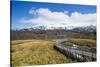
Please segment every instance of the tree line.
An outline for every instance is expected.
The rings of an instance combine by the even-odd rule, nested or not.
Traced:
[[[50,39],[55,38],[53,39],[67,38],[85,38],[92,39],[96,39],[96,33],[94,32],[90,33],[92,32],[79,32],[71,30],[64,29],[60,28],[56,29],[45,29],[45,27],[41,26],[38,28],[28,28],[16,30],[10,30],[11,35],[9,36],[11,36],[11,40],[17,40],[30,39]]]

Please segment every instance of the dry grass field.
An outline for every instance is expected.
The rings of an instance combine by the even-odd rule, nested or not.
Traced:
[[[66,44],[74,44],[72,43],[79,45],[80,46],[84,46],[94,48],[96,48],[96,40],[90,39],[70,39],[66,41]]]
[[[17,40],[11,41],[11,45],[12,49],[11,48],[12,61],[11,59],[12,66],[17,66],[32,65],[37,65],[40,64],[38,65],[42,64],[40,65],[45,64],[54,64],[69,63],[73,61],[69,58],[65,56],[59,52],[54,49],[53,46],[56,41],[57,40],[40,40],[34,39],[32,40]]]

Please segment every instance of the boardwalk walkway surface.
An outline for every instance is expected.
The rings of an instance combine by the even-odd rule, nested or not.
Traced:
[[[87,49],[85,50],[85,48],[82,50],[82,49],[80,49],[80,47],[79,47],[78,46],[76,47],[76,46],[74,46],[72,47],[72,46],[68,46],[63,44],[63,42],[67,41],[65,39],[60,40],[54,46],[55,49],[59,50],[60,52],[62,52],[63,54],[65,54],[65,55],[70,55],[72,57],[76,58],[76,59],[80,59],[80,58],[84,60],[84,59],[86,59],[86,57],[91,58],[91,60],[94,60],[94,59],[96,60],[96,51],[91,51],[91,49]],[[88,61],[88,60],[85,60]],[[82,47],[81,47],[82,48]]]

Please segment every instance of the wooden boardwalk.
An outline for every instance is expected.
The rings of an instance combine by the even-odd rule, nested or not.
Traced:
[[[67,41],[63,39],[63,40],[58,41],[54,46],[54,48],[61,52],[67,56],[71,56],[69,57],[73,58],[77,60],[78,59],[79,60],[80,59],[82,61],[92,61],[96,60],[96,51],[91,51],[91,49],[86,49],[86,51],[84,47],[84,50],[80,49],[80,47],[72,46],[74,47],[70,46],[67,46],[62,43],[65,41]],[[81,46],[81,48],[82,48],[82,47]],[[87,58],[88,58],[88,59],[87,60]]]

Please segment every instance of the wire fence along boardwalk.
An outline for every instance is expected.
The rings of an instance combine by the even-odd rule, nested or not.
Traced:
[[[68,56],[76,60],[83,61],[95,61],[96,59],[96,50],[88,49],[90,48],[85,48],[81,47],[81,48],[78,46],[74,44],[73,48],[72,46],[67,46],[62,43],[66,41],[65,40],[61,40],[57,42],[54,46],[54,48],[61,52],[67,56]],[[82,48],[83,48],[83,49],[82,50]]]

